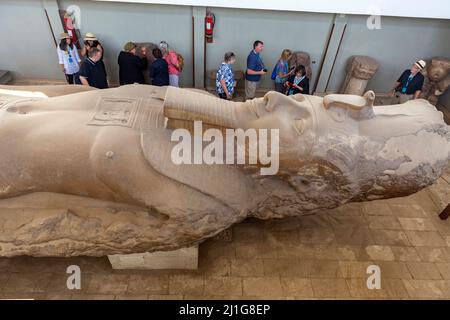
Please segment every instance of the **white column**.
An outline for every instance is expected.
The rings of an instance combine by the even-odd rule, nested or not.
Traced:
[[[341,42],[344,34],[348,19],[346,15],[340,14],[336,16],[334,22],[333,27],[326,50],[320,72],[316,88],[315,89],[315,93],[326,93],[328,84],[332,71],[336,57],[338,53]]]
[[[202,89],[205,87],[204,78],[205,77],[204,70],[205,57],[204,50],[205,42],[204,25],[204,21],[206,13],[206,7],[198,7],[194,6],[196,7],[192,7],[192,14],[194,21],[193,31],[194,33],[193,39],[194,43],[193,45],[194,49],[194,53],[193,60],[195,65],[194,72],[195,76],[194,87]]]
[[[60,34],[64,32],[64,31],[59,13],[59,7],[57,1],[58,0],[42,0],[43,7],[47,14],[50,25],[53,33],[54,38],[54,40],[55,38],[57,43],[59,40]]]

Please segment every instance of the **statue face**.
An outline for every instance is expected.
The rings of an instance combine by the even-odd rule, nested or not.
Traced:
[[[280,173],[297,174],[305,164],[313,162],[321,163],[338,171],[351,171],[358,161],[363,161],[363,156],[358,149],[376,145],[382,149],[383,142],[398,136],[410,136],[414,140],[416,131],[423,129],[424,123],[431,125],[440,125],[442,121],[442,114],[423,101],[414,101],[396,106],[380,106],[372,107],[363,97],[351,95],[328,95],[331,99],[344,99],[326,106],[327,99],[315,96],[305,95],[285,96],[276,92],[269,92],[263,99],[255,99],[246,103],[253,103],[259,115],[246,123],[246,128],[256,128],[279,129],[279,147]],[[429,155],[423,154],[419,156],[425,159]]]
[[[450,60],[445,59],[433,59],[428,69],[428,74],[429,78],[433,81],[439,81],[445,78],[450,72]]]
[[[257,110],[258,117],[251,119],[245,123],[245,128],[266,129],[279,129],[279,145],[280,171],[295,171],[299,164],[307,159],[311,151],[316,135],[316,127],[317,123],[316,114],[313,106],[309,99],[302,95],[286,96],[277,92],[271,91],[265,95],[263,99],[255,99],[246,103],[253,105],[252,109]]]
[[[266,129],[271,132],[278,129],[278,176],[287,181],[298,191],[305,195],[312,190],[324,188],[344,198],[349,198],[359,193],[358,184],[364,184],[365,191],[361,195],[361,199],[368,199],[369,196],[378,197],[391,192],[400,195],[409,193],[411,189],[407,179],[398,179],[393,182],[384,176],[391,173],[402,176],[410,174],[411,179],[420,174],[424,163],[427,167],[438,162],[447,163],[450,146],[448,140],[447,127],[443,121],[442,114],[423,99],[414,100],[400,105],[380,106],[372,106],[376,95],[369,90],[363,97],[354,95],[328,95],[324,97],[305,95],[286,96],[274,91],[269,92],[262,98],[258,98],[241,103],[221,100],[204,94],[200,95],[169,87],[165,97],[164,114],[170,119],[180,119],[184,121],[202,120],[208,125],[234,129]],[[373,181],[379,177],[391,182],[385,185],[383,180]],[[268,141],[267,148],[269,150],[272,141]],[[196,103],[186,103],[186,101],[199,101]],[[311,194],[311,198],[315,198],[318,194]],[[268,152],[273,159],[274,153]],[[253,166],[248,168],[254,173]],[[311,189],[311,183],[317,186]],[[380,191],[378,183],[384,191]]]

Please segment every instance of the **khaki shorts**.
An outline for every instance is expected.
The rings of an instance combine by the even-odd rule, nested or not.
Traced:
[[[245,98],[247,99],[251,99],[255,98],[256,90],[258,83],[258,82],[251,81],[245,80]]]
[[[414,99],[414,95],[412,94],[409,95],[400,93],[401,92],[395,92],[394,96],[391,103],[394,104],[401,104]]]

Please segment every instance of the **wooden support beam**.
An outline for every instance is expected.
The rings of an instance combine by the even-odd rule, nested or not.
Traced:
[[[450,216],[450,203],[439,215],[440,219],[445,220],[449,218]]]

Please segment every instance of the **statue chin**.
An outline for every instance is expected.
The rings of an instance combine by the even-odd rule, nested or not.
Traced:
[[[131,85],[107,90],[97,90],[82,86],[0,87],[0,252],[0,256],[32,255],[37,256],[68,256],[85,255],[98,256],[174,249],[194,245],[249,217],[264,219],[282,218],[309,214],[324,208],[334,208],[348,202],[365,201],[409,195],[434,183],[447,165],[450,154],[450,131],[441,114],[423,98],[392,106],[373,106],[375,95],[370,91],[361,96],[344,94],[321,97],[305,95],[287,97],[276,92],[268,92],[264,97],[244,102],[225,101],[203,91],[141,85]],[[211,164],[206,161],[195,162],[196,151],[212,150],[213,139],[208,140],[208,131],[220,137],[228,132],[257,133],[258,140],[265,129],[269,132],[268,151],[276,151],[277,158],[261,158],[259,153],[256,162],[239,162],[237,153],[228,159],[224,143],[222,159],[213,151],[217,161]],[[191,163],[174,163],[173,150],[181,142],[172,138],[179,128],[185,133],[194,134],[185,151],[192,151]],[[251,150],[250,138],[240,140],[236,138],[237,148],[248,155]],[[276,162],[276,170],[267,175],[260,173]]]

